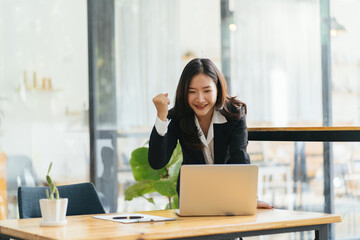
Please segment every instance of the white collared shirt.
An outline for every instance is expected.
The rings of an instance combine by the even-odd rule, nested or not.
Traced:
[[[207,164],[214,164],[214,130],[213,125],[215,124],[219,124],[226,123],[227,121],[225,117],[218,111],[214,111],[214,112],[210,125],[207,136],[207,138],[205,138],[205,136],[200,126],[198,119],[195,114],[195,125],[197,126],[198,130],[200,133],[200,139],[204,146],[202,150],[203,152],[204,158]],[[165,122],[160,119],[157,116],[155,124],[155,127],[159,135],[164,136],[167,132],[167,127],[170,121],[168,120]]]
[[[204,146],[202,150],[203,152],[204,157],[207,164],[214,164],[214,129],[213,125],[215,124],[219,124],[226,123],[227,121],[225,117],[218,111],[214,111],[214,112],[210,125],[207,136],[207,138],[205,138],[205,136],[201,128],[197,117],[195,115],[195,123],[200,133],[200,139]]]

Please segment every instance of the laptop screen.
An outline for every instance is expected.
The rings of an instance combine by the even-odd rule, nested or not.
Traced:
[[[235,165],[225,164],[223,165],[182,165],[180,172],[180,185],[179,214],[183,216],[210,215],[249,215],[254,214],[256,210],[257,200],[258,166],[251,164],[237,164]]]

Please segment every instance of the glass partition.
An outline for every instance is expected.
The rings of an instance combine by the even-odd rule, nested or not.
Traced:
[[[17,214],[17,202],[16,195],[18,186],[34,186],[43,185],[49,164],[53,161],[52,177],[57,184],[62,184],[89,181],[89,144],[88,113],[89,103],[88,99],[87,30],[86,1],[44,1],[40,0],[22,1],[12,1],[5,0],[0,2],[0,115],[1,143],[0,150],[6,154],[6,166],[8,218],[15,218]]]
[[[151,100],[157,93],[168,93],[172,101],[183,66],[194,57],[204,57],[212,59],[221,70],[226,71],[222,59],[224,51],[230,51],[230,74],[228,79],[232,94],[237,96],[248,104],[248,127],[271,126],[281,127],[292,126],[322,126],[322,85],[320,19],[320,0],[304,1],[230,1],[174,1],[162,4],[158,1],[115,1],[115,27],[117,111],[119,174],[119,210],[140,210],[166,207],[166,198],[156,194],[148,195],[156,200],[154,205],[141,198],[126,202],[122,196],[124,190],[134,183],[129,162],[132,150],[147,143],[155,118],[156,111]],[[252,162],[260,164],[259,195],[279,208],[324,212],[324,179],[323,175],[324,157],[323,143],[281,142],[250,142],[249,147]],[[354,208],[358,205],[358,200],[345,193],[349,183],[344,181],[349,173],[343,166],[351,161],[341,157],[341,148],[352,148],[353,143],[334,143],[334,170],[335,212],[344,215],[348,214],[342,203],[351,199]],[[344,105],[352,103],[354,107],[358,106],[357,101],[350,101],[349,95],[337,98],[335,87],[332,92],[334,113],[333,120],[335,126],[356,126],[359,111],[341,107],[338,103],[340,98]],[[356,232],[352,230],[346,233],[341,230],[345,226],[354,226],[346,220],[342,225],[336,226],[336,237],[356,236]],[[292,239],[306,239],[314,237],[306,234],[293,235]],[[353,81],[357,82],[357,71],[353,70],[351,76]],[[228,38],[222,31],[225,26],[229,32]],[[350,1],[345,4],[350,6],[357,3]],[[223,43],[228,39],[230,46]],[[358,216],[354,213],[349,218]],[[341,114],[334,112],[342,110]]]
[[[236,29],[232,28],[230,32],[232,46],[231,65],[232,72],[231,79],[231,92],[245,101],[248,105],[248,121],[250,126],[322,126],[322,112],[321,49],[319,10],[319,1],[284,1],[278,0],[266,1],[262,0],[248,1],[233,1],[233,23]]]
[[[356,49],[360,40],[360,17],[358,13],[360,10],[360,3],[357,1],[348,1],[332,0],[330,9],[331,13],[331,24],[332,28],[331,33],[332,76],[333,84],[333,89],[332,93],[333,101],[333,112],[334,126],[360,126],[360,114],[359,110],[360,98],[360,51],[352,51]]]

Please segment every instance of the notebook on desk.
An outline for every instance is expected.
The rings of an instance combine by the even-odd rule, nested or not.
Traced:
[[[181,216],[194,216],[217,215],[250,215],[255,214],[257,203],[258,166],[251,164],[242,164],[232,165],[227,164],[223,165],[182,165],[180,172],[180,185],[179,208],[178,214]]]

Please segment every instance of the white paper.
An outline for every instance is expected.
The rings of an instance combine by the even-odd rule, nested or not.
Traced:
[[[135,214],[126,214],[106,215],[102,215],[92,216],[95,218],[112,221],[122,223],[135,223],[144,222],[163,221],[167,221],[176,220],[176,218],[170,218],[157,216],[144,214],[139,214],[133,213]],[[143,218],[135,219],[114,219],[114,217],[127,217],[130,216],[139,216]]]

